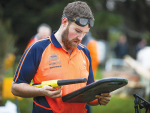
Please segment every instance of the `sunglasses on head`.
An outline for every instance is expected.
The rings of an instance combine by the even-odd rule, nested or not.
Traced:
[[[86,18],[71,18],[67,16],[64,14],[63,17],[68,19],[69,20],[74,22],[78,25],[83,27],[87,25],[88,23],[89,25],[89,27],[93,27],[94,25],[94,20]]]

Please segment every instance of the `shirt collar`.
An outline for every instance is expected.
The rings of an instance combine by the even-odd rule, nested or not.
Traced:
[[[54,46],[58,48],[62,48],[62,47],[58,41],[57,40],[54,34],[58,31],[54,31],[51,35],[51,40]]]

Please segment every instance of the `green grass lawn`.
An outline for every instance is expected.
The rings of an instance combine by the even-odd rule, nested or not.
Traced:
[[[134,98],[132,97],[124,98],[120,98],[116,96],[112,96],[111,101],[105,106],[92,106],[92,113],[135,113],[134,104]],[[142,108],[141,113],[145,113],[145,109],[143,109]]]

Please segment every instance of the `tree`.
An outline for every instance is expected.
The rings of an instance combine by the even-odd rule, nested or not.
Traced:
[[[103,39],[108,39],[107,34],[108,31],[107,30],[112,26],[120,29],[120,31],[127,36],[127,39],[129,43],[130,51],[130,55],[135,58],[136,54],[135,51],[135,47],[137,43],[142,39],[140,38],[146,38],[148,43],[150,40],[150,34],[149,36],[150,28],[150,13],[149,15],[150,9],[150,1],[146,0],[95,0],[92,2],[91,3],[93,7],[96,20],[94,28],[95,33]],[[102,35],[105,34],[104,36]]]
[[[150,9],[150,2],[147,0],[133,0],[135,1],[129,0],[125,0],[124,2],[118,1],[115,2],[116,5],[115,6],[114,12],[123,16],[124,20],[122,27],[121,25],[121,30],[122,30],[124,34],[126,34],[129,43],[130,49],[130,55],[135,58],[136,57],[135,48],[136,45],[141,38],[146,38],[145,35],[145,34],[149,34],[146,32],[150,32],[150,13],[149,15]],[[149,38],[150,36],[150,35],[148,36]],[[148,43],[148,40],[147,41]]]
[[[150,14],[149,16],[150,6],[147,0],[87,0],[86,2],[88,3],[91,8],[95,18],[95,24],[91,31],[95,38],[100,39],[108,40],[109,42],[108,31],[111,26],[112,26],[116,28],[121,29],[122,32],[127,35],[128,42],[130,43],[131,48],[132,48],[130,53],[133,54],[133,50],[135,45],[136,45],[140,38],[141,37],[145,35],[145,32],[147,33],[146,36],[150,37],[149,36],[150,26]],[[6,0],[1,0],[0,5],[1,10],[0,11],[2,12],[0,16],[2,19],[2,21],[9,19],[11,20],[11,25],[12,33],[16,35],[18,39],[16,43],[16,47],[19,48],[17,52],[18,54],[22,54],[28,42],[33,35],[35,35],[37,27],[42,23],[46,23],[50,25],[51,26],[53,31],[58,29],[61,21],[62,12],[64,7],[70,2],[72,1],[68,0],[48,0],[50,1],[44,0],[40,1],[40,0]]]
[[[4,75],[5,70],[4,67],[4,60],[7,54],[7,53],[14,52],[15,50],[14,46],[15,38],[10,32],[10,29],[8,27],[10,25],[10,21],[8,21],[5,23],[3,23],[0,19],[0,35],[1,33],[0,40],[0,107],[2,104],[2,86]],[[6,27],[7,26],[7,29]]]
[[[21,54],[23,53],[26,46],[31,37],[35,35],[37,31],[36,31],[38,26],[42,23],[46,23],[50,25],[52,28],[52,30],[54,30],[58,29],[60,22],[61,15],[64,7],[69,1],[65,0],[61,1],[63,0],[25,0],[2,0],[0,4],[2,14],[0,15],[3,21],[8,20],[6,19],[11,19],[12,23],[10,24],[13,34],[15,34],[18,38],[16,43],[15,44],[18,49],[17,54]]]

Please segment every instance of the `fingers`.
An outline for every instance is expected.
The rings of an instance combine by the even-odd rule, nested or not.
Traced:
[[[49,86],[43,86],[42,89],[43,87],[43,92],[45,96],[48,96],[54,99],[54,98],[58,98],[62,96],[62,87],[56,89],[56,88]]]
[[[109,93],[102,93],[101,96],[107,97],[111,97],[111,94]]]
[[[55,99],[53,98],[58,98],[62,96],[62,88],[58,88],[60,89],[55,89],[55,91],[51,91],[50,95],[51,97],[51,98]]]
[[[104,97],[106,98],[101,98],[100,101],[101,104],[104,105],[108,104],[108,103],[110,100],[110,98]]]
[[[103,105],[109,104],[107,103],[110,101],[111,97],[112,96],[108,93],[104,93],[100,95],[96,95],[95,97],[99,98],[99,103]]]
[[[110,98],[111,98],[111,97],[110,93],[104,93],[100,95],[96,95],[95,97],[100,98],[106,98],[104,97],[108,98],[106,97]]]

